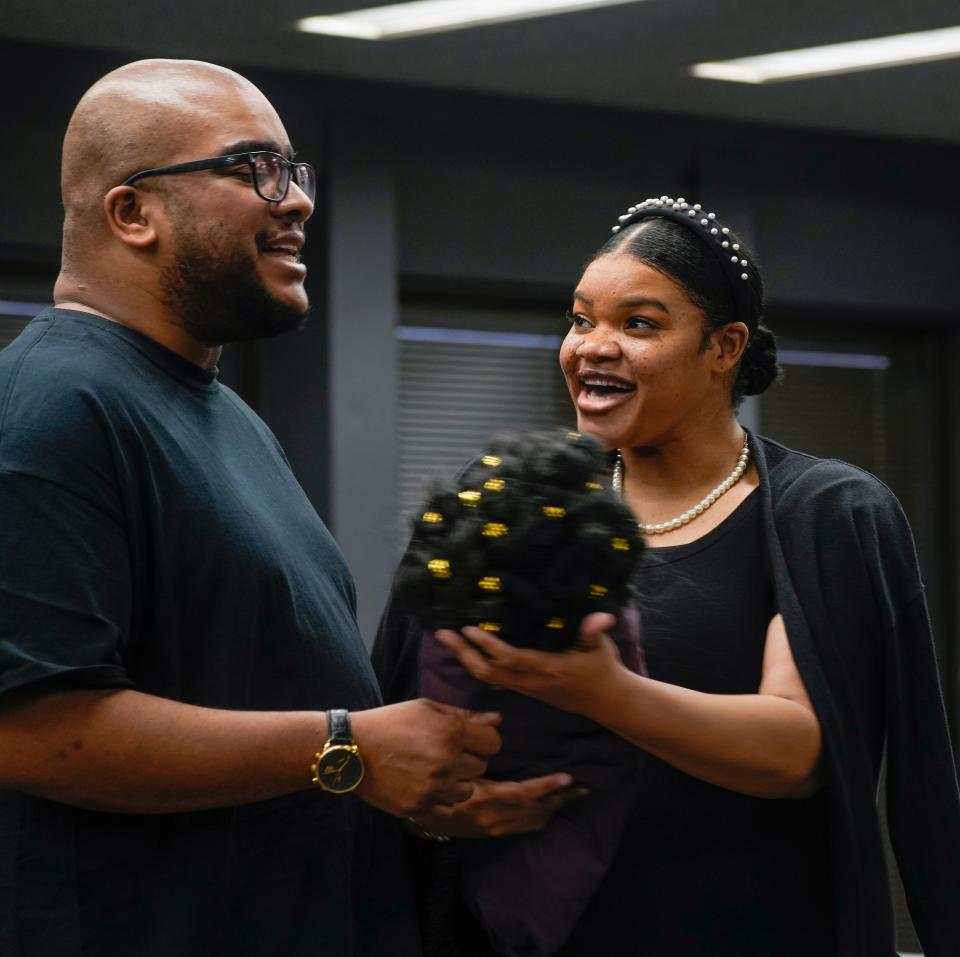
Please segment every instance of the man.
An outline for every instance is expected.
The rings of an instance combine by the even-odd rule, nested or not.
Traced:
[[[64,140],[62,182],[65,217],[62,270],[55,288],[56,307],[40,314],[0,357],[0,789],[0,952],[6,957],[192,955],[411,953],[399,883],[383,894],[395,874],[390,854],[370,845],[374,807],[398,816],[449,814],[449,805],[466,799],[499,743],[495,715],[475,715],[420,700],[383,708],[355,623],[353,585],[338,550],[295,480],[269,429],[217,379],[215,365],[223,342],[278,334],[301,325],[308,306],[300,254],[316,188],[312,168],[295,162],[282,122],[258,89],[232,71],[197,62],[152,60],[128,65],[104,77],[80,100]]]

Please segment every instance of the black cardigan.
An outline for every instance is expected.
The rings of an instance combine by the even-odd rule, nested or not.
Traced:
[[[875,801],[885,743],[888,826],[914,922],[927,957],[954,957],[960,950],[960,797],[939,682],[932,635],[911,532],[898,501],[878,479],[848,464],[793,452],[767,439],[753,436],[751,444],[759,474],[767,542],[777,597],[796,662],[823,730],[825,779],[831,803],[833,876],[839,953],[847,957],[886,957],[893,954],[893,920]]]
[[[875,800],[886,745],[887,805],[889,829],[912,916],[927,957],[953,957],[960,952],[960,796],[946,722],[929,620],[911,532],[898,501],[879,480],[854,466],[794,452],[768,439],[752,435],[750,442],[759,477],[765,529],[778,608],[782,611],[796,663],[817,713],[823,730],[825,785],[830,799],[833,896],[836,904],[837,952],[845,957],[892,957],[895,953],[892,909]],[[393,607],[387,610],[373,658],[388,702],[417,694],[416,648],[419,636]]]

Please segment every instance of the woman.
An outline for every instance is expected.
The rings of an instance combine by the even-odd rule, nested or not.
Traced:
[[[649,679],[625,670],[606,636],[610,617],[586,619],[583,650],[561,656],[516,649],[477,629],[437,634],[475,677],[594,719],[652,755],[618,856],[562,953],[694,957],[892,957],[894,931],[874,799],[886,741],[888,818],[912,914],[928,957],[956,954],[960,920],[951,900],[960,879],[960,806],[923,593],[908,525],[893,495],[873,477],[844,463],[814,459],[744,432],[734,414],[741,396],[762,392],[778,376],[773,336],[762,325],[763,289],[753,256],[729,229],[700,207],[664,197],[633,207],[587,267],[578,285],[560,359],[581,427],[614,451],[624,496],[648,535],[648,554],[639,573]],[[377,658],[389,694],[411,679],[397,640],[404,627],[388,615]],[[457,810],[451,831],[496,817],[497,801],[480,790],[474,802]]]

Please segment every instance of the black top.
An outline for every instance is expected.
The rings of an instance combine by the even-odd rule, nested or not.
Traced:
[[[703,782],[650,757],[616,858],[563,954],[635,952],[650,957],[828,957],[837,954],[832,939],[826,802],[822,795],[803,801],[756,799]],[[707,693],[750,694],[759,688],[766,631],[776,606],[764,539],[759,494],[753,493],[717,528],[691,544],[650,549],[643,557],[636,580],[642,599],[645,651],[651,677]],[[635,918],[626,924],[619,915],[628,913]]]
[[[136,332],[96,316],[48,309],[0,354],[0,692],[52,684],[132,689],[200,706],[249,710],[360,709],[378,705],[379,692],[355,623],[353,584],[341,554],[295,479],[271,431],[211,372],[198,367]],[[365,804],[315,789],[262,803],[194,813],[127,815],[92,812],[14,792],[0,792],[0,954],[10,957],[242,954],[353,954],[351,878],[357,877],[371,821]],[[304,781],[309,781],[310,755],[304,755]],[[380,872],[390,872],[393,861],[383,858]]]
[[[892,909],[876,803],[882,758],[887,753],[887,818],[912,917],[927,957],[955,957],[960,931],[960,909],[956,905],[956,889],[960,884],[960,793],[946,723],[928,614],[911,532],[897,499],[880,481],[856,467],[791,451],[768,439],[751,435],[751,448],[760,479],[759,502],[776,606],[783,615],[794,658],[821,724],[823,735],[824,800],[829,807],[830,867],[820,878],[829,882],[838,953],[846,957],[892,957],[895,953]],[[415,658],[407,642],[385,641],[376,650],[376,664],[389,700],[416,694]],[[617,917],[628,927],[638,923],[642,901],[635,901]],[[387,622],[381,634],[387,638],[405,635],[399,624]],[[810,916],[798,908],[794,916],[798,926]]]

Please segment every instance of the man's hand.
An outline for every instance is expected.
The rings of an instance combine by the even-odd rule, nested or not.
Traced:
[[[470,799],[474,790],[474,780],[485,773],[487,759],[499,750],[501,741],[496,728],[501,718],[496,714],[481,714],[422,699],[351,714],[352,731],[366,766],[364,778],[357,790],[358,795],[375,807],[401,817],[430,815],[431,819],[448,818],[454,813],[450,806]]]
[[[244,804],[311,789],[310,757],[329,734],[324,712],[251,712],[203,708],[128,690],[69,689],[37,693],[12,693],[0,697],[0,788],[17,790],[75,806],[116,813],[175,813]],[[498,715],[481,715],[423,700],[352,713],[352,728],[368,770],[358,792],[373,805],[405,817],[470,798],[473,779],[484,774],[487,758],[499,749]]]
[[[555,811],[570,801],[587,795],[587,789],[575,786],[569,774],[559,773],[520,781],[494,781],[481,778],[476,780],[473,794],[468,800],[453,806],[451,814],[444,816],[422,814],[410,818],[420,829],[432,834],[463,838],[501,837],[538,831],[546,826]]]

